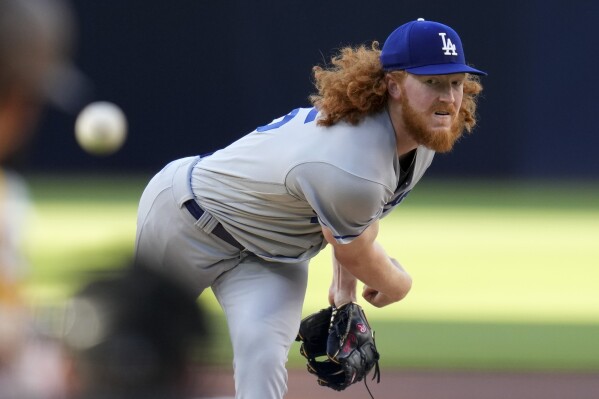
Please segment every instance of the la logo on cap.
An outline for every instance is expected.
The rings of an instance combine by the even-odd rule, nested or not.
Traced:
[[[457,56],[458,54],[456,51],[456,45],[452,43],[451,39],[449,38],[446,39],[446,33],[442,32],[438,34],[442,37],[443,45],[442,50],[445,50],[444,55],[450,55]]]

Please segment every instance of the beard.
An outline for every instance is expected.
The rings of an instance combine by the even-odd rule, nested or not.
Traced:
[[[402,95],[400,100],[403,122],[412,138],[419,144],[424,146],[436,152],[443,153],[451,151],[457,140],[462,136],[465,126],[464,119],[461,113],[458,113],[453,104],[444,107],[440,106],[436,106],[424,114],[416,112],[410,105],[406,95]],[[452,122],[450,128],[432,128],[425,115],[429,115],[441,110],[448,112],[452,118]]]

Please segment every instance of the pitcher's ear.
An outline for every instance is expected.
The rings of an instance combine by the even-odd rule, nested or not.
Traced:
[[[387,89],[389,93],[390,96],[395,99],[399,99],[401,95],[401,92],[399,82],[398,82],[390,76],[388,74],[386,77]]]

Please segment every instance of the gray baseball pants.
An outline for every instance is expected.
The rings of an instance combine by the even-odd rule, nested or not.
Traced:
[[[207,212],[197,221],[182,204],[194,197],[190,187],[191,166],[197,161],[197,157],[190,157],[171,162],[151,180],[141,197],[138,213],[136,245],[136,262],[160,270],[178,279],[199,295],[204,289],[211,287],[226,316],[234,354],[233,362],[235,379],[236,399],[282,399],[287,390],[287,372],[285,368],[290,347],[298,331],[307,283],[308,261],[295,264],[270,262],[238,249],[210,233],[215,224]]]

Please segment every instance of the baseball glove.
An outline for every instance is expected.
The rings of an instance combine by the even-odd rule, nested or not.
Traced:
[[[317,376],[318,384],[340,391],[361,380],[374,368],[375,372],[372,379],[380,383],[380,371],[378,361],[380,357],[375,344],[374,335],[366,318],[363,310],[357,303],[349,303],[339,308],[330,307],[308,316],[302,320],[296,341],[301,341],[300,352],[307,360],[307,368],[309,372]]]

